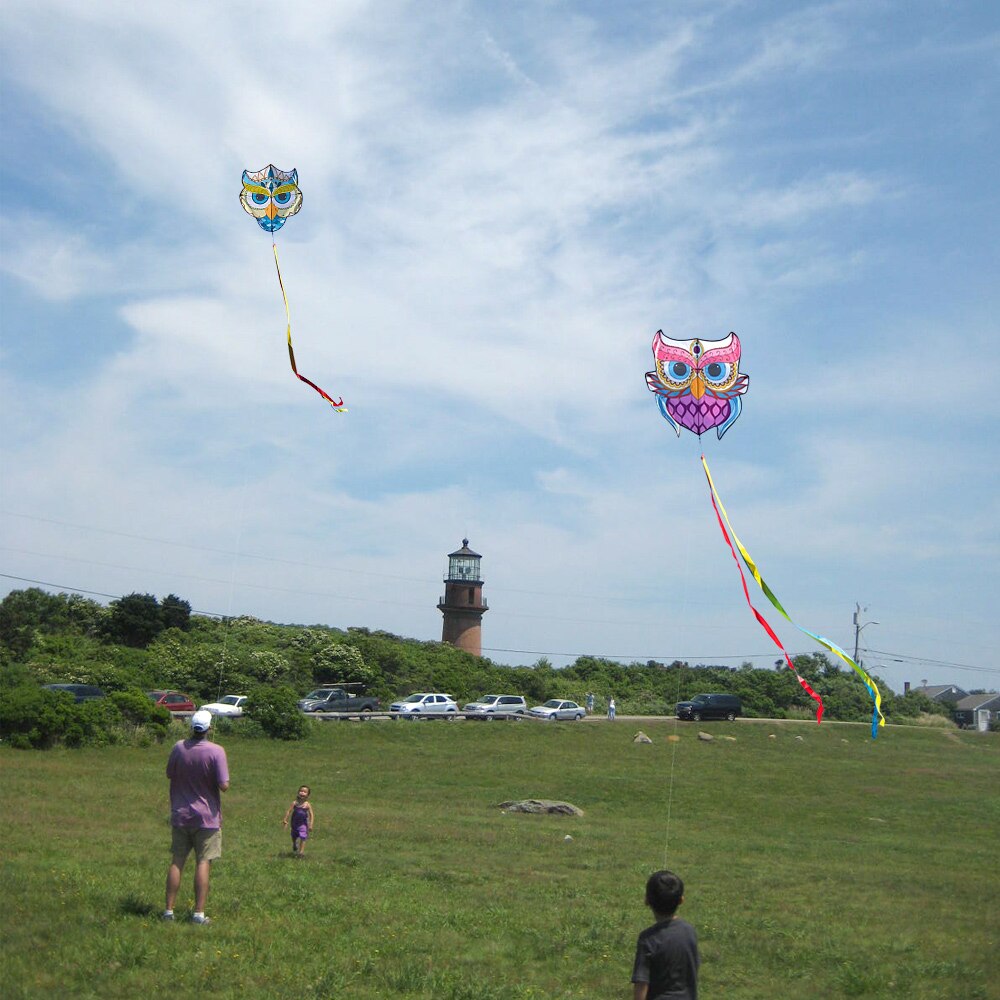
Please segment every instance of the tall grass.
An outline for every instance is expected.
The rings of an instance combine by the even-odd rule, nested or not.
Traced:
[[[467,1000],[626,996],[635,936],[650,921],[640,902],[647,873],[666,864],[688,882],[682,914],[698,928],[702,951],[702,995],[730,1000],[861,997],[949,1000],[987,1000],[1000,995],[997,840],[1000,740],[994,735],[889,727],[872,743],[866,726],[744,723],[712,725],[711,732],[737,739],[700,743],[694,726],[642,720],[653,745],[632,745],[632,724],[320,723],[305,743],[292,745],[225,737],[234,784],[225,799],[225,849],[212,877],[210,928],[158,921],[169,843],[164,747],[0,753],[3,994],[10,998],[175,996],[345,998],[404,997]],[[304,861],[293,861],[280,819],[301,783],[310,783],[317,824]],[[582,818],[503,814],[496,803],[522,797],[569,799],[586,811]],[[191,903],[189,869],[177,910]]]

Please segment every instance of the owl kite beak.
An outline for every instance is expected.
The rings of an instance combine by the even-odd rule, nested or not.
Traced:
[[[700,373],[696,373],[690,387],[691,394],[696,399],[701,399],[705,392],[705,383],[703,377]]]
[[[273,220],[277,213],[276,207],[274,203],[273,199],[268,201],[266,209],[266,214],[267,218]]]

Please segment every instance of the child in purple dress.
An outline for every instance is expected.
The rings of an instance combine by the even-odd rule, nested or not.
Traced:
[[[283,827],[287,827],[291,821],[291,833],[293,853],[296,857],[300,858],[304,856],[304,845],[313,827],[314,816],[311,804],[308,800],[311,791],[309,786],[302,785],[299,789],[295,800],[289,807],[282,822]]]

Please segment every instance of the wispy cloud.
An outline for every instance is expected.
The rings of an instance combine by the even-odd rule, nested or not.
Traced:
[[[498,599],[488,621],[492,646],[666,652],[718,637],[718,655],[759,648],[707,505],[694,442],[674,440],[643,383],[654,329],[718,337],[736,327],[748,346],[753,394],[743,418],[713,455],[736,516],[781,580],[800,581],[807,612],[853,603],[861,583],[906,609],[938,607],[913,581],[929,565],[970,608],[983,599],[959,584],[970,561],[988,583],[992,505],[981,486],[971,507],[950,485],[996,452],[991,439],[967,446],[924,431],[912,389],[938,368],[938,348],[995,310],[904,283],[911,243],[948,249],[923,204],[937,190],[919,160],[885,156],[877,145],[891,123],[876,115],[861,128],[843,68],[871,57],[854,28],[858,4],[815,4],[776,14],[739,3],[586,12],[576,5],[353,3],[314,7],[255,31],[263,4],[232,11],[186,3],[169,8],[16,0],[6,6],[2,69],[25,113],[45,122],[80,169],[5,216],[3,278],[25,303],[3,317],[4,509],[92,527],[88,531],[0,517],[6,564],[25,575],[64,574],[96,590],[173,589],[214,610],[231,603],[264,617],[368,625],[431,638],[437,631],[438,559],[466,534],[482,552]],[[269,162],[299,169],[306,203],[278,238],[300,371],[347,400],[352,412],[337,417],[291,375],[270,242],[238,208],[239,172]],[[10,331],[36,327],[53,358],[68,334],[37,322],[49,306],[96,303],[130,335],[107,346],[96,338],[89,363],[52,394]],[[948,381],[963,403],[927,405],[927,419],[982,431],[996,371],[984,333],[973,337],[984,359]],[[536,620],[529,591],[557,595],[568,579],[576,596],[552,621]],[[802,135],[818,93],[839,113]],[[848,335],[860,316],[868,335],[861,362]],[[57,158],[40,132],[32,155],[45,164]],[[844,353],[831,361],[831,327]]]

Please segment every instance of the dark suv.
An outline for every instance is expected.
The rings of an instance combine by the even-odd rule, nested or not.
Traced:
[[[678,719],[698,721],[716,719],[725,719],[731,721],[741,715],[742,710],[739,696],[721,694],[697,694],[689,701],[683,701],[676,704],[676,715]]]
[[[97,699],[105,697],[105,692],[98,687],[90,685],[72,683],[44,684],[44,688],[55,691],[61,691],[69,694],[74,697],[75,703],[81,703],[85,701]]]

